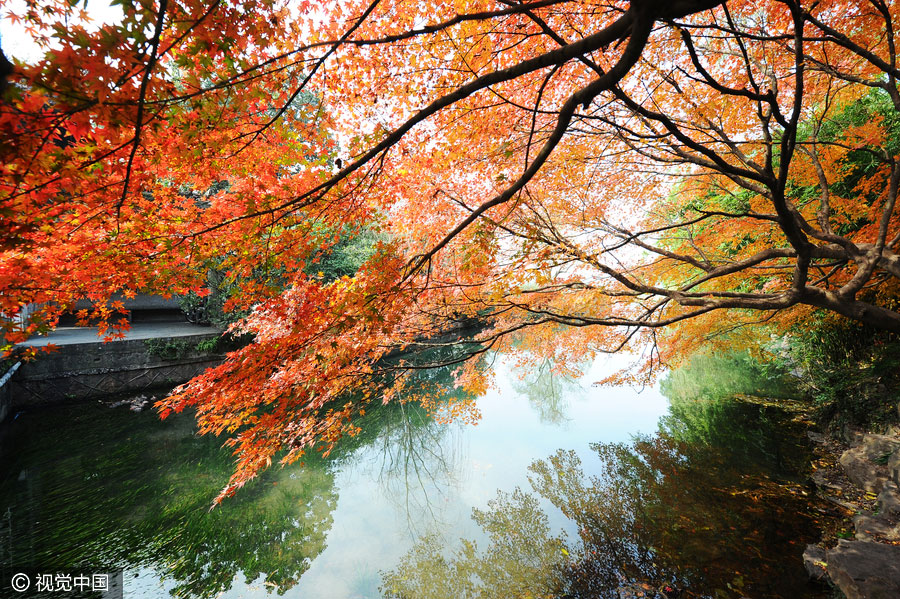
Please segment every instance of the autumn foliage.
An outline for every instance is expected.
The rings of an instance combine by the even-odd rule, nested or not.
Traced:
[[[0,127],[3,170],[0,174],[0,310],[11,319],[26,305],[43,305],[24,326],[6,324],[7,344],[52,324],[60,312],[86,296],[115,311],[112,293],[202,293],[211,262],[237,284],[229,305],[253,310],[234,327],[256,340],[163,401],[162,412],[196,406],[201,430],[228,435],[240,459],[229,493],[275,459],[290,462],[355,430],[353,420],[370,401],[389,401],[401,393],[412,361],[397,355],[457,330],[459,382],[475,391],[487,383],[465,357],[511,345],[512,333],[521,333],[514,350],[567,359],[651,343],[648,367],[721,331],[764,320],[786,328],[816,308],[893,332],[900,332],[900,217],[897,213],[900,96],[894,28],[900,7],[886,1],[487,1],[242,2],[147,0],[128,8],[121,23],[90,27],[67,1],[33,4],[11,17],[44,47],[43,59],[17,63],[6,84]],[[332,281],[317,275],[314,262],[342,236],[374,231],[381,240],[357,275]]]

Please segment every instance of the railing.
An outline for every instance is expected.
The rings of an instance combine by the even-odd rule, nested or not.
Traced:
[[[7,384],[15,372],[17,371],[21,364],[21,362],[15,362],[0,378],[0,424],[4,421],[8,413],[11,404],[10,389],[10,385]]]

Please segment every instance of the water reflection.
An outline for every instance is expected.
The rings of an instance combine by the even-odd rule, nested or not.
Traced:
[[[395,420],[395,426],[380,436],[368,454],[384,497],[388,498],[405,514],[408,528],[414,533],[420,532],[419,523],[426,521],[436,522],[441,519],[439,506],[459,487],[463,451],[458,442],[457,429],[437,424],[420,406],[405,404],[398,407],[402,417]]]
[[[100,406],[79,406],[73,409],[46,411],[24,416],[4,442],[17,451],[3,450],[1,503],[8,513],[8,529],[0,546],[0,563],[5,570],[27,567],[50,572],[149,566],[166,573],[176,596],[210,596],[228,589],[238,571],[250,581],[261,577],[270,588],[287,589],[294,585],[313,560],[324,548],[337,496],[329,467],[271,470],[246,493],[222,508],[209,512],[210,499],[230,475],[231,461],[216,439],[195,437],[189,417],[163,424],[150,414],[137,415]],[[50,442],[35,431],[47,429],[65,431]],[[97,431],[96,421],[104,421],[103,430]]]
[[[499,492],[497,498],[489,502],[486,510],[474,510],[472,518],[486,534],[487,546],[480,551],[476,541],[463,540],[460,548],[448,558],[442,538],[432,535],[422,538],[392,571],[383,575],[381,590],[385,597],[434,599],[452,597],[503,599],[511,597],[556,597],[558,577],[556,573],[563,560],[566,546],[564,539],[551,533],[548,517],[534,496],[517,489],[510,493]]]
[[[486,418],[475,428],[440,424],[415,405],[398,403],[367,411],[361,434],[344,440],[327,460],[309,455],[304,465],[271,469],[211,513],[207,507],[231,474],[232,460],[216,438],[196,437],[190,416],[159,422],[153,414],[88,405],[22,414],[0,440],[0,570],[25,567],[55,570],[127,568],[133,596],[156,598],[169,591],[179,597],[261,597],[277,592],[292,597],[377,597],[382,592],[393,597],[613,597],[627,588],[651,596],[667,583],[691,596],[800,596],[798,545],[806,542],[804,502],[791,476],[803,456],[791,444],[783,413],[773,407],[722,398],[743,390],[729,387],[722,393],[692,387],[697,377],[671,378],[666,388],[674,406],[655,434],[624,443],[587,444],[592,440],[627,439],[630,430],[652,431],[665,405],[658,396],[643,400],[620,390],[597,389],[554,374],[548,363],[522,379],[508,366],[496,364],[501,382],[478,401]],[[453,387],[451,371],[425,371],[416,385],[453,403],[472,400]],[[552,454],[530,467],[531,493],[521,491],[528,462]],[[473,538],[451,555],[447,542],[461,535]],[[707,364],[699,376],[721,381]],[[474,524],[459,521],[476,505]]]
[[[526,399],[539,416],[541,422],[556,425],[563,424],[569,420],[567,413],[569,406],[569,398],[581,387],[576,378],[564,372],[557,371],[553,362],[545,358],[539,365],[529,367],[519,374],[518,380],[513,382],[512,386],[515,391]]]
[[[804,448],[796,445],[803,432],[784,410],[764,402],[734,399],[735,392],[760,391],[759,380],[749,373],[746,385],[722,385],[715,369],[731,372],[746,361],[729,357],[693,363],[716,385],[695,388],[696,377],[670,377],[665,388],[674,406],[655,436],[641,436],[628,443],[596,443],[592,447],[600,463],[589,467],[598,474],[588,476],[581,458],[572,450],[562,450],[531,465],[530,491],[500,492],[486,510],[475,510],[473,518],[488,539],[484,548],[467,539],[450,555],[438,537],[423,538],[395,568],[383,574],[382,589],[385,596],[408,599],[452,596],[609,598],[634,597],[768,597],[793,598],[822,596],[820,589],[808,587],[800,556],[806,543],[814,541],[815,524],[800,471],[805,460]],[[552,531],[544,502],[549,502],[570,521],[576,533],[570,537]],[[775,391],[777,380],[767,379]]]
[[[231,589],[241,572],[247,581],[281,593],[291,589],[325,548],[339,496],[334,475],[364,447],[368,469],[376,470],[384,490],[409,511],[428,509],[413,488],[447,488],[456,470],[453,448],[445,443],[449,428],[436,423],[419,407],[407,403],[372,408],[362,424],[363,433],[341,443],[327,460],[312,454],[303,465],[271,469],[215,510],[209,511],[211,501],[229,478],[233,462],[219,439],[194,435],[194,420],[188,415],[161,422],[152,413],[135,413],[94,404],[22,414],[0,441],[0,509],[0,567],[7,576],[24,567],[48,572],[122,568],[155,570],[173,595],[181,597],[212,597]],[[446,371],[424,374],[418,385],[444,391],[447,400],[463,401],[471,399],[450,387],[451,373]],[[372,584],[377,583],[377,571],[371,571]]]

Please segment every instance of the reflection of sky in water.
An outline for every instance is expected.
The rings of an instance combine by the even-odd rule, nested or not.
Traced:
[[[590,385],[610,372],[610,362],[601,358],[576,383],[559,385],[565,417],[558,425],[541,419],[540,408],[519,393],[529,383],[528,374],[514,371],[503,363],[495,363],[496,385],[479,400],[481,419],[475,427],[451,423],[433,438],[417,439],[418,470],[412,466],[404,469],[410,451],[402,454],[400,463],[391,463],[391,448],[380,442],[360,449],[339,471],[335,479],[339,499],[325,550],[315,558],[311,567],[284,597],[293,598],[351,599],[378,596],[379,571],[392,569],[421,533],[440,533],[450,546],[462,537],[479,540],[483,533],[469,518],[473,507],[484,508],[500,488],[508,492],[517,486],[528,488],[527,468],[535,459],[544,458],[561,448],[576,450],[583,461],[587,475],[598,462],[588,443],[626,441],[635,433],[653,433],[668,404],[655,387],[639,393],[634,389],[597,387]],[[156,597],[162,594],[153,572],[145,570],[125,584],[127,597]],[[262,579],[247,586],[239,573],[231,590],[219,596],[223,598],[258,597],[263,593]],[[544,502],[554,530],[570,524],[560,513]]]

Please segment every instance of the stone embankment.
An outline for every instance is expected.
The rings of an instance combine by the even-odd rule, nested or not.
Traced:
[[[836,451],[838,442],[812,433],[811,438],[819,445],[818,454],[827,456],[814,465],[813,479],[822,497],[842,509],[852,522],[852,528],[837,533],[837,538],[823,545],[809,545],[803,556],[810,577],[820,580],[829,580],[849,599],[900,599],[900,434],[878,435],[850,431],[845,436],[850,447],[841,452]],[[828,452],[838,459],[829,464],[827,458]]]
[[[212,366],[219,364],[223,358],[215,343],[222,330],[183,323],[161,322],[134,324],[123,339],[106,342],[99,341],[95,330],[88,328],[61,328],[46,336],[27,341],[20,345],[38,347],[52,344],[56,349],[39,355],[38,359],[21,364],[0,389],[0,422],[15,411],[116,394],[137,393],[160,387],[170,387],[188,380]]]

